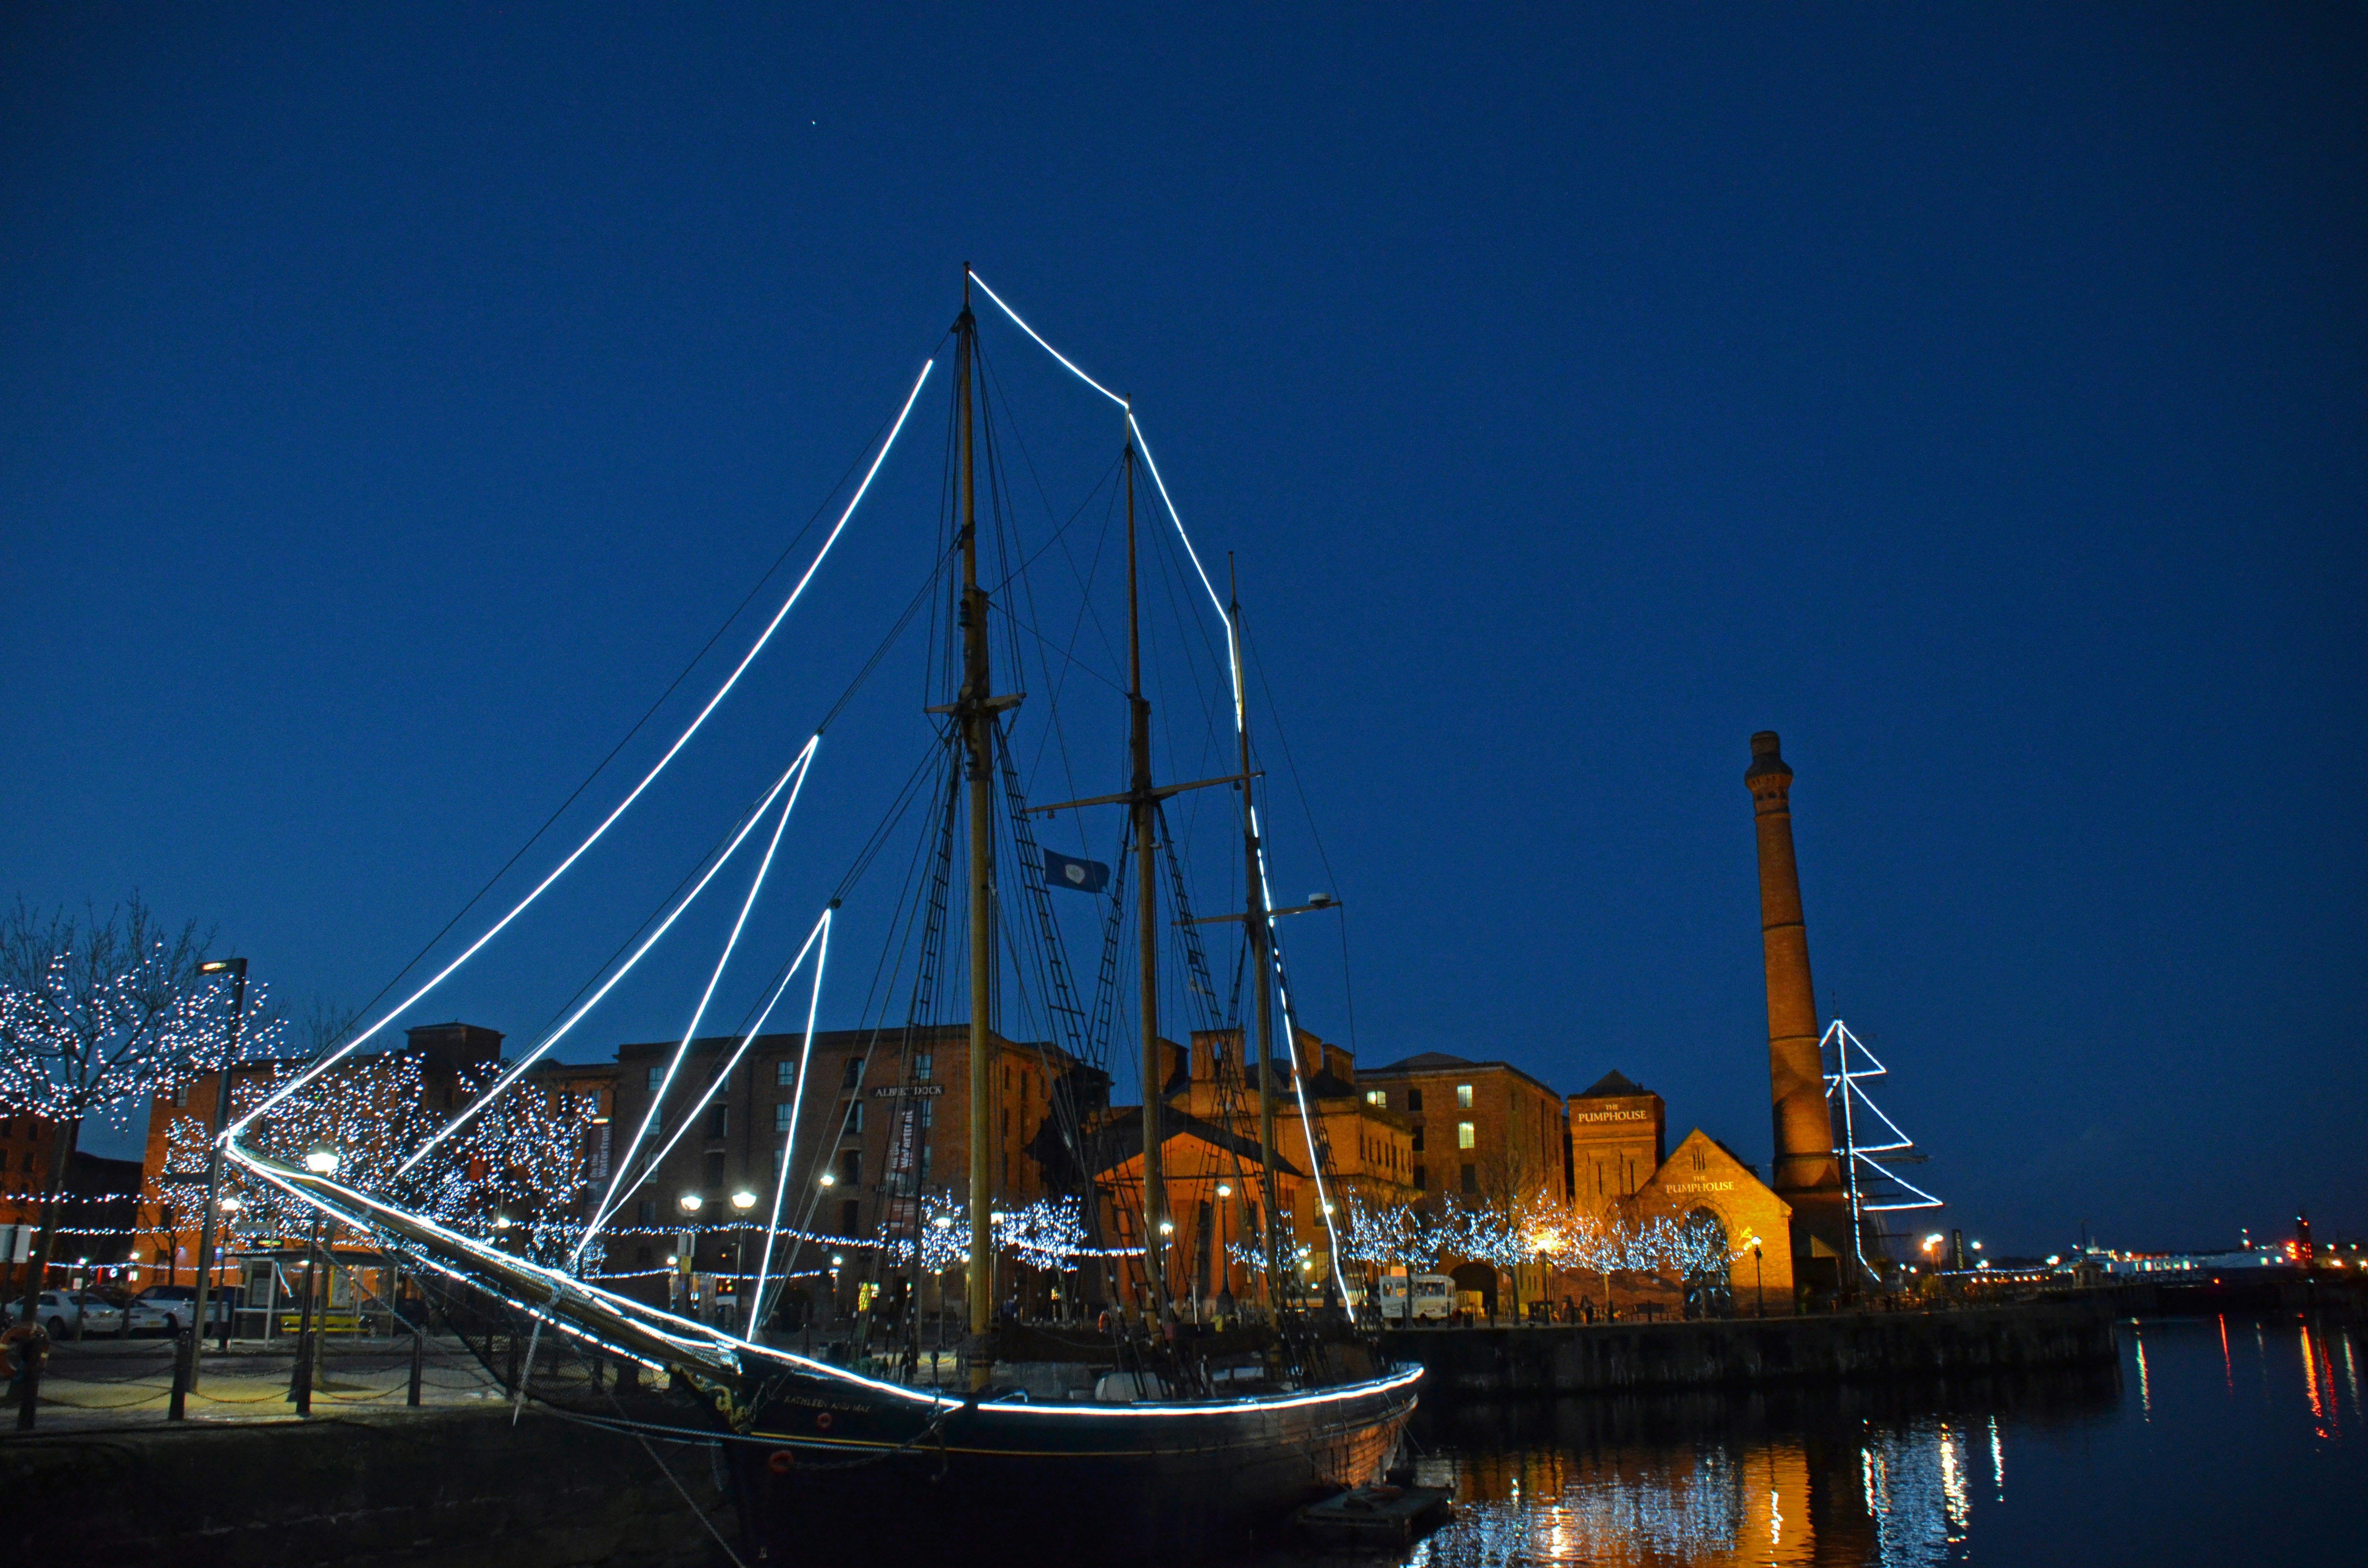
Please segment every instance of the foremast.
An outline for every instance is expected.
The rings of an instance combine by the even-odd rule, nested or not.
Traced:
[[[970,305],[970,272],[964,266],[962,310],[956,323],[956,418],[959,452],[961,595],[957,616],[962,647],[962,677],[952,710],[962,745],[966,789],[969,992],[968,1244],[966,1290],[972,1346],[969,1381],[983,1389],[991,1377],[990,1335],[994,1326],[992,1215],[995,1208],[996,1037],[990,1025],[995,962],[993,905],[993,747],[996,712],[1019,699],[993,695],[987,625],[989,597],[979,585],[977,562],[975,417],[973,397],[976,323]]]
[[[1153,788],[1150,752],[1150,704],[1143,690],[1134,482],[1135,450],[1130,405],[1123,454],[1126,508],[1130,753],[1129,809],[1136,858],[1139,1003],[1141,1050],[1144,1255],[1151,1309],[1156,1321],[1166,1316],[1167,1242],[1173,1226],[1167,1206],[1163,1164],[1165,1067],[1158,1027],[1156,892],[1155,846],[1158,796]]]

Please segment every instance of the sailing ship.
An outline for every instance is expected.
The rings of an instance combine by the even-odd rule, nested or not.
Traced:
[[[879,1246],[909,1276],[896,1319],[860,1355],[815,1353],[779,1329],[780,1290],[807,1236],[784,1208],[797,1166],[793,1116],[746,1320],[722,1324],[638,1299],[586,1270],[584,1243],[565,1261],[536,1260],[400,1199],[251,1144],[258,1108],[228,1131],[223,1149],[247,1171],[408,1258],[452,1301],[476,1301],[529,1335],[516,1392],[627,1429],[722,1442],[748,1539],[780,1557],[919,1532],[966,1540],[1003,1520],[1038,1552],[1159,1558],[1245,1538],[1315,1495],[1372,1481],[1395,1451],[1416,1402],[1419,1368],[1388,1366],[1340,1310],[1337,1278],[1309,1293],[1282,1210],[1277,1100],[1301,1075],[1287,1003],[1280,1053],[1274,1012],[1281,972],[1255,782],[1238,597],[1224,607],[1233,751],[1221,776],[1165,783],[1155,776],[1137,521],[1139,472],[1148,461],[1132,406],[1087,377],[988,291],[1022,331],[1122,411],[1117,481],[1125,519],[1127,775],[1122,790],[1042,806],[1019,800],[1008,722],[1021,695],[997,691],[989,625],[1003,608],[981,567],[981,406],[986,389],[967,266],[953,341],[942,701],[928,706],[943,754],[941,808],[913,920],[922,952],[944,952],[956,906],[967,929],[958,964],[916,963],[907,1018],[874,1034],[903,1048],[913,1091],[928,1072],[913,1058],[946,968],[960,967],[967,1050],[965,1325],[953,1387],[919,1340],[925,1220],[909,1147],[882,1189]],[[1035,949],[1076,1063],[1110,1041],[1122,916],[1132,919],[1141,1109],[1131,1119],[1070,1096],[1049,1121],[1060,1166],[1085,1185],[1085,1213],[1110,1267],[1109,1300],[1090,1326],[1070,1307],[1055,1332],[1019,1325],[995,1298],[997,1061],[1013,1048],[995,1026],[1011,945],[998,894],[1033,903]],[[1239,922],[1248,996],[1225,1119],[1250,1204],[1243,1262],[1258,1289],[1243,1305],[1178,1266],[1164,1158],[1172,1045],[1161,1026],[1163,940],[1184,942],[1194,992],[1213,995],[1164,802],[1199,789],[1230,789],[1239,804],[1243,906],[1213,920]],[[1110,915],[1094,1015],[1079,1003],[1043,900],[1045,865],[1028,822],[1105,806],[1124,812]],[[635,1136],[593,1216],[594,1230],[657,1169]],[[1032,1396],[1018,1363],[1065,1360],[1071,1398]],[[1136,1185],[1095,1183],[1117,1138],[1135,1142]],[[1324,1147],[1302,1104],[1304,1158],[1322,1197]],[[920,392],[919,381],[863,481],[867,489]],[[672,1403],[651,1393],[631,1369],[661,1371]],[[553,1348],[574,1358],[575,1375],[541,1370]],[[521,1062],[486,1097],[518,1082]],[[1247,1129],[1255,1087],[1256,1147]],[[792,1255],[774,1270],[777,1240]]]

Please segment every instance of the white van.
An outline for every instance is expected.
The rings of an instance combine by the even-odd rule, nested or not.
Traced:
[[[1450,1315],[1454,1303],[1455,1281],[1446,1275],[1419,1275],[1409,1279],[1404,1275],[1384,1276],[1381,1281],[1380,1305],[1383,1322],[1420,1321],[1426,1319],[1444,1320]],[[1407,1301],[1411,1283],[1411,1309]]]

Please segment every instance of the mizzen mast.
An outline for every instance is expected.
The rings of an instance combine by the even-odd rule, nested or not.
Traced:
[[[1275,1233],[1277,1201],[1273,1088],[1271,934],[1266,909],[1260,840],[1252,791],[1253,774],[1247,719],[1247,690],[1243,680],[1242,611],[1229,561],[1228,631],[1237,707],[1236,715],[1246,866],[1246,924],[1249,966],[1256,983],[1255,1027],[1258,1085],[1258,1125],[1261,1212],[1258,1226],[1264,1267],[1262,1297],[1270,1316],[1280,1306],[1280,1255]]]

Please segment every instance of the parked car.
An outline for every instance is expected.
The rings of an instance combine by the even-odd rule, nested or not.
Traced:
[[[38,1298],[35,1316],[48,1330],[53,1341],[80,1336],[85,1337],[118,1333],[123,1325],[123,1310],[95,1292],[43,1290]],[[22,1314],[23,1302],[21,1298],[7,1308],[7,1315],[12,1321]]]
[[[144,1289],[131,1303],[132,1331],[137,1332],[160,1331],[174,1335],[193,1320],[195,1290],[191,1286],[158,1285]],[[210,1329],[219,1328],[237,1307],[240,1291],[236,1287],[216,1287],[209,1290],[207,1316]]]
[[[95,1290],[85,1290],[74,1293],[81,1313],[82,1321],[78,1336],[86,1338],[120,1335],[125,1327],[126,1307],[108,1296]]]
[[[52,1340],[67,1338],[80,1317],[80,1308],[70,1292],[45,1290],[36,1298],[35,1319],[46,1326]],[[23,1315],[24,1301],[20,1299],[6,1307],[6,1317],[13,1322]]]

